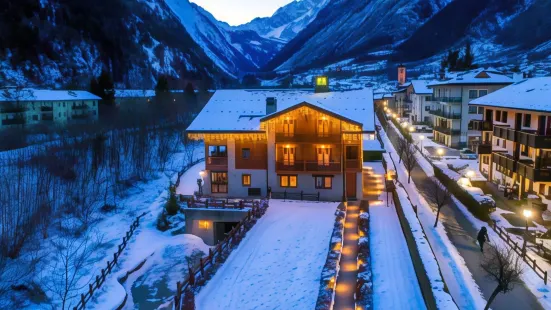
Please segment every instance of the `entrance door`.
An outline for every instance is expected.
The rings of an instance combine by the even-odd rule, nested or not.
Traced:
[[[290,165],[290,166],[295,164],[295,148],[284,148],[283,151],[283,157],[284,165]]]
[[[356,181],[356,173],[346,173],[346,193],[348,198],[356,198],[356,190],[357,186]]]

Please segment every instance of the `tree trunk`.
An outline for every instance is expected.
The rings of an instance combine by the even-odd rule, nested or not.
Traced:
[[[488,310],[490,306],[495,298],[501,291],[501,287],[498,285],[493,292],[490,297],[484,309],[484,310]]]
[[[434,227],[436,228],[438,223],[440,211],[441,208],[439,208],[441,207],[437,208],[437,213],[435,222]]]
[[[411,171],[408,171],[408,184],[412,183],[411,182]]]

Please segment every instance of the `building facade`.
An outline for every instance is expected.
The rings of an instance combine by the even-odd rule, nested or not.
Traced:
[[[412,80],[411,84],[410,97],[411,103],[410,122],[415,125],[422,124],[428,125],[432,126],[433,122],[433,117],[430,111],[434,109],[434,106],[432,99],[433,90],[427,87],[430,83],[434,83],[436,81],[422,80]]]
[[[40,124],[47,125],[61,125],[71,122],[86,122],[98,120],[98,106],[100,98],[88,92],[84,91],[48,90],[22,89],[5,89],[0,91],[0,128],[9,128]]]
[[[382,149],[375,135],[373,97],[371,89],[334,93],[290,90],[286,91],[226,90],[217,91],[187,130],[189,138],[205,140],[206,168],[203,174],[203,192],[207,195],[225,197],[265,196],[270,188],[272,192],[319,194],[322,200],[339,201],[345,196],[352,199],[362,199],[363,179],[362,170],[363,158],[373,158],[373,153],[381,154]]]
[[[475,147],[480,157],[480,171],[485,174],[491,181],[511,188],[519,197],[523,197],[528,193],[534,193],[543,196],[551,195],[551,77],[523,80],[486,96],[471,101],[471,106],[484,109],[483,119],[478,124],[482,131],[482,142]]]
[[[433,90],[433,105],[434,109],[430,111],[433,116],[433,130],[434,140],[437,142],[453,148],[464,148],[480,141],[481,137],[481,133],[479,129],[474,126],[474,122],[482,120],[484,111],[475,106],[469,106],[469,102],[474,99],[484,96],[513,83],[513,79],[502,73],[491,69],[479,69],[459,74],[451,79],[437,82],[429,84],[428,87]]]

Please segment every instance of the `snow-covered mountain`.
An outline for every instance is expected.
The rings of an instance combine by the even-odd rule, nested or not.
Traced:
[[[227,24],[216,20],[210,13],[194,3],[191,3],[187,0],[165,0],[168,5],[194,40],[214,62],[225,72],[235,77],[239,76],[240,73],[257,71],[259,67],[263,66],[280,50],[283,45],[281,42],[262,37],[252,30],[232,28]]]
[[[319,11],[325,7],[330,0],[296,0],[278,9],[271,17],[257,18],[248,23],[233,28],[243,30],[252,30],[259,34],[263,37],[268,38],[279,39],[283,41],[289,41],[294,38],[297,34],[309,25],[316,17]]]
[[[195,42],[163,0],[96,0],[92,1],[34,0],[4,1],[0,15],[0,84],[12,85],[21,80],[40,85],[83,88],[89,85],[91,77],[98,76],[103,68],[108,69],[119,86],[134,87],[153,87],[158,75],[165,74],[170,76],[183,87],[188,80],[200,81],[207,87],[228,76],[220,70]]]
[[[465,45],[466,40],[471,41],[477,62],[501,65],[515,63],[526,69],[532,63],[551,61],[548,57],[551,52],[551,33],[545,30],[551,26],[551,0],[406,0],[384,1],[349,0],[332,0],[318,13],[317,18],[284,47],[266,66],[264,70],[280,70],[317,68],[341,62],[350,63],[378,63],[384,66],[386,61],[391,63],[402,62],[414,63],[418,66],[432,62],[437,63],[442,54],[452,48],[457,49]]]

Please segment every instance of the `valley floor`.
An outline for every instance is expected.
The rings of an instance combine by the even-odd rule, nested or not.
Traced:
[[[317,299],[321,272],[326,259],[333,227],[337,203],[301,202],[270,200],[270,206],[265,216],[260,219],[213,277],[196,297],[196,305],[198,310],[217,309],[314,309]]]

